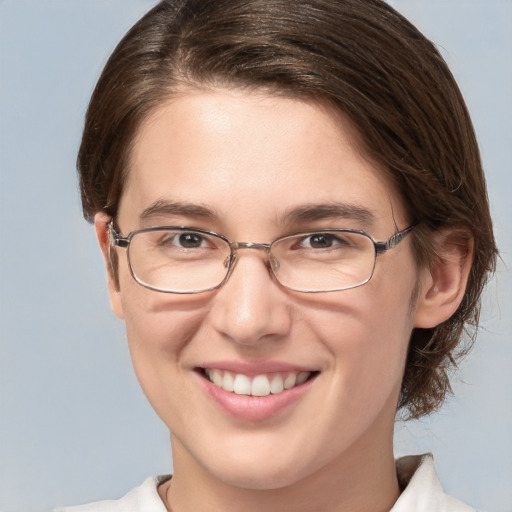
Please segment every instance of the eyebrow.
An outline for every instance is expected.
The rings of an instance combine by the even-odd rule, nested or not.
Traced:
[[[300,205],[286,212],[282,218],[282,224],[296,224],[331,219],[341,219],[354,220],[360,222],[366,226],[370,226],[375,222],[376,216],[370,209],[359,205],[335,202],[311,204]],[[218,220],[219,217],[215,211],[205,206],[199,204],[169,201],[162,199],[157,201],[145,209],[139,216],[141,220],[145,220],[155,217],[169,215],[174,215],[199,218],[209,220]]]
[[[340,219],[355,220],[360,222],[367,226],[371,226],[375,222],[376,216],[370,209],[359,205],[335,202],[331,202],[326,204],[306,204],[292,209],[285,214],[284,221],[290,223],[297,223],[331,219]]]
[[[217,219],[218,215],[211,209],[198,204],[178,202],[163,200],[157,200],[157,201],[145,209],[143,211],[139,216],[141,220],[145,220],[154,217],[166,215],[176,215],[188,217],[193,217],[207,219]]]

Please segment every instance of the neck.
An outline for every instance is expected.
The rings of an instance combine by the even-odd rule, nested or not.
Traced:
[[[203,467],[194,459],[177,439],[173,439],[174,477],[159,491],[168,510],[174,512],[190,512],[200,510],[204,512],[237,512],[241,510],[245,512],[294,510],[294,512],[333,512],[349,510],[353,512],[382,512],[390,510],[400,494],[395,468],[392,446],[392,432],[384,448],[382,443],[376,448],[374,440],[361,439],[359,443],[324,467],[303,479],[281,488],[273,489],[251,489],[235,486],[218,479]]]

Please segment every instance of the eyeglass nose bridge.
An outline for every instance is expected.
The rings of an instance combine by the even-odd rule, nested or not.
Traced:
[[[272,244],[245,242],[234,242],[230,244],[231,252],[230,256],[224,261],[224,266],[228,268],[228,272],[222,284],[224,284],[229,278],[235,267],[238,260],[238,250],[243,249],[250,249],[263,251],[266,253],[265,264],[271,275],[275,280],[276,277],[274,272],[278,270],[280,264],[278,260],[272,256],[270,252]]]
[[[271,245],[269,244],[262,243],[242,242],[234,242],[230,244],[230,245],[233,251],[235,252],[240,249],[249,249],[262,250],[268,253],[270,252]]]

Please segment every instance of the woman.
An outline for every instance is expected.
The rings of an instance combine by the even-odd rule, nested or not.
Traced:
[[[109,293],[114,313],[125,320],[132,361],[142,388],[171,433],[174,476],[152,478],[117,502],[104,502],[67,510],[306,510],[441,510],[472,510],[441,491],[429,456],[393,460],[392,433],[397,409],[417,418],[438,408],[449,388],[447,375],[466,327],[477,322],[480,293],[495,261],[496,252],[478,149],[464,102],[450,72],[432,44],[392,8],[379,0],[303,1],[263,0],[208,1],[162,1],[131,29],[111,55],[91,99],[78,160],[84,215],[94,223],[107,268]]]

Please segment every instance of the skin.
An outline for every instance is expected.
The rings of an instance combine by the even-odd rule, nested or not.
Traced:
[[[460,302],[465,282],[464,268],[459,258],[431,271],[416,268],[408,236],[399,246],[379,257],[373,278],[365,286],[340,292],[309,294],[287,291],[272,279],[259,251],[243,251],[228,282],[221,289],[192,295],[163,294],[143,288],[130,275],[123,249],[115,248],[119,253],[118,284],[109,273],[109,292],[114,313],[125,321],[130,350],[137,376],[152,406],[170,430],[173,449],[174,477],[159,490],[166,507],[176,512],[221,510],[368,511],[389,510],[399,495],[392,450],[393,425],[410,334],[414,326],[429,327],[449,317]],[[229,90],[186,91],[158,108],[139,130],[133,150],[130,170],[116,221],[122,234],[151,225],[185,225],[216,231],[235,241],[266,242],[298,229],[349,228],[366,230],[376,240],[384,240],[409,224],[399,198],[381,171],[357,150],[357,135],[348,122],[314,103]],[[206,394],[196,369],[213,361],[259,362],[282,361],[321,372],[295,403],[271,418],[254,422],[229,415]],[[365,208],[374,215],[371,221],[352,216],[319,218],[307,221],[287,218],[286,214],[295,208],[336,202]],[[205,216],[190,212],[157,211],[143,220],[140,213],[160,201],[203,206],[215,215]],[[106,262],[108,253],[105,214],[98,213],[94,222]]]

